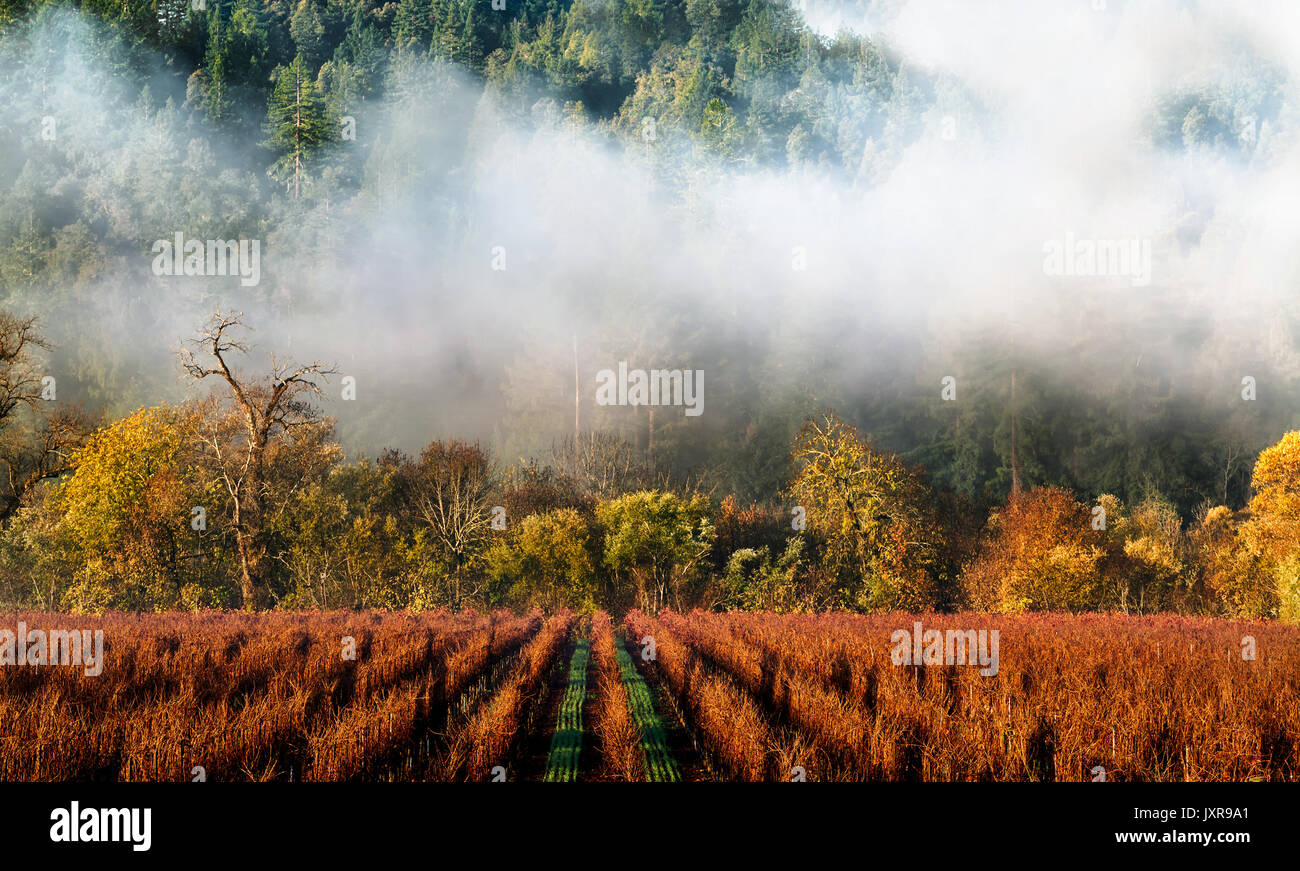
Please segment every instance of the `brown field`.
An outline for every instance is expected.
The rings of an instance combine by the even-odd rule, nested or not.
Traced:
[[[577,780],[1088,781],[1181,781],[1300,781],[1300,628],[1276,623],[1159,617],[957,614],[649,614],[633,611],[620,623],[607,615],[347,612],[79,616],[39,613],[6,614],[0,628],[104,630],[103,674],[68,665],[0,665],[0,781],[260,781],[569,779],[529,761],[528,748],[545,747],[564,715],[565,740],[579,742]],[[998,630],[997,674],[983,676],[978,665],[894,665],[891,634],[920,620],[926,629]],[[1255,659],[1242,657],[1244,636],[1254,638]],[[645,637],[654,638],[654,659],[643,658]]]

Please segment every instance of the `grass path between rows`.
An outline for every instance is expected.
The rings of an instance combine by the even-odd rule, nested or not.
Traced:
[[[648,781],[656,782],[679,782],[682,778],[668,748],[667,737],[662,721],[656,713],[651,692],[643,677],[638,671],[623,644],[615,644],[615,653],[628,695],[632,716],[641,733],[641,747]]]
[[[572,782],[577,780],[582,744],[583,731],[582,712],[586,696],[588,666],[590,659],[590,640],[584,637],[577,644],[570,662],[568,681],[558,714],[545,769],[544,782]]]

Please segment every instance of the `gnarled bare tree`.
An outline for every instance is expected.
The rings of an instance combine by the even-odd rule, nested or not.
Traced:
[[[24,498],[40,481],[57,477],[71,470],[71,456],[95,426],[95,420],[77,407],[46,402],[43,397],[45,389],[34,352],[51,348],[41,336],[36,317],[20,317],[6,312],[0,314],[0,521],[7,519],[22,503]],[[19,414],[25,406],[31,414]]]
[[[316,432],[327,423],[304,397],[320,393],[320,383],[338,371],[332,366],[319,362],[297,366],[271,357],[271,373],[260,380],[240,376],[231,369],[230,359],[233,354],[248,354],[248,346],[232,335],[246,328],[242,313],[216,311],[193,343],[206,360],[184,347],[179,354],[186,375],[198,382],[216,376],[228,387],[234,416],[215,414],[202,429],[202,444],[209,456],[216,479],[230,497],[232,525],[239,562],[242,603],[246,611],[268,607],[270,599],[267,514],[271,476],[268,466],[276,442],[293,442],[297,430],[306,429]]]

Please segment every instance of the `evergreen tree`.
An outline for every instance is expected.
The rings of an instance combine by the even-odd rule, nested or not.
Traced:
[[[299,56],[303,58],[305,64],[310,71],[315,71],[329,54],[324,25],[312,0],[301,0],[296,7],[290,19],[289,31]]]
[[[393,31],[393,41],[399,49],[415,45],[423,46],[428,44],[433,32],[430,18],[432,9],[429,0],[399,0],[394,16]]]
[[[321,99],[309,74],[303,58],[300,54],[286,67],[278,68],[274,76],[275,84],[269,101],[266,128],[269,135],[266,145],[276,153],[277,157],[268,173],[293,191],[294,199],[299,198],[305,177],[305,169],[322,146],[333,139],[333,132]]]
[[[207,89],[203,101],[203,108],[208,118],[214,121],[220,121],[228,117],[232,110],[233,104],[228,92],[228,78],[227,61],[230,45],[230,40],[226,29],[222,27],[220,7],[213,9],[210,19],[208,44],[202,67],[206,74]]]

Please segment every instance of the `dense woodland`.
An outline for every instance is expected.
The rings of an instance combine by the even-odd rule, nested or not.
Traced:
[[[729,285],[730,238],[749,230],[711,221],[708,181],[765,172],[869,194],[949,117],[992,139],[997,108],[958,79],[912,66],[882,38],[811,30],[794,6],[767,0],[506,0],[406,0],[0,2],[0,420],[4,429],[0,601],[43,608],[414,607],[507,604],[626,607],[1109,609],[1300,617],[1300,436],[1300,371],[1295,294],[1237,303],[1228,319],[1185,304],[1187,287],[1161,285],[1123,296],[1016,291],[990,330],[961,331],[932,310],[901,331],[875,313],[804,304],[805,289]],[[616,158],[644,175],[662,217],[717,242],[717,272],[681,271],[664,287],[638,268],[667,237],[591,228],[603,256],[577,270],[512,242],[510,272],[484,278],[500,212],[485,211],[485,166],[512,162],[502,133]],[[1145,131],[1152,150],[1245,167],[1264,165],[1293,137],[1295,115],[1283,73],[1263,63],[1241,63],[1219,86],[1170,91],[1149,108]],[[707,372],[707,411],[699,418],[591,403],[591,374],[622,358]],[[263,239],[263,280],[253,288],[226,277],[160,278],[150,270],[152,244],[180,232],[193,239]],[[517,208],[560,211],[593,191],[551,188]],[[544,308],[586,312],[580,329],[536,315]],[[1193,246],[1195,202],[1167,244]],[[338,401],[338,375],[358,376],[359,402]],[[960,402],[941,400],[940,376],[957,373]],[[1242,401],[1241,374],[1259,381],[1259,401]],[[469,306],[496,292],[520,305]],[[1051,318],[1068,325],[1067,338],[1036,326]],[[1248,142],[1235,133],[1246,116],[1259,126]]]

